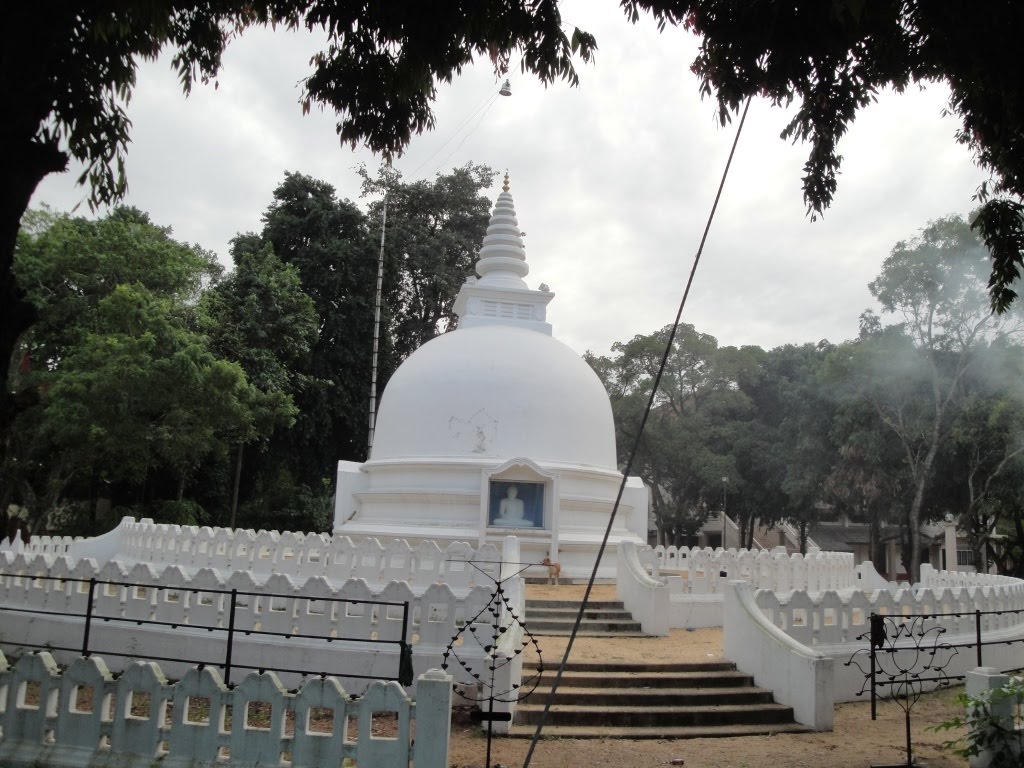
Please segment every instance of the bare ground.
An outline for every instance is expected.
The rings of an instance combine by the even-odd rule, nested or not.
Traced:
[[[530,764],[539,768],[574,768],[578,766],[627,766],[634,768],[683,764],[695,768],[860,768],[882,764],[907,764],[904,711],[892,702],[880,702],[876,721],[871,721],[868,701],[836,705],[834,731],[797,735],[783,734],[757,737],[663,741],[540,739]],[[569,660],[616,659],[698,661],[721,657],[721,629],[689,631],[675,630],[668,638],[614,639],[577,638]],[[930,768],[965,768],[967,762],[942,744],[962,734],[956,731],[933,732],[931,728],[958,713],[955,698],[960,689],[949,689],[923,696],[913,708],[910,724],[915,761]],[[458,710],[453,718],[450,764],[459,768],[485,765],[487,741],[479,726],[469,722],[467,711]],[[491,765],[522,766],[530,740],[494,737],[492,745]],[[531,585],[527,588],[529,597],[581,599],[583,586],[552,587]],[[541,637],[540,641],[546,667],[555,668],[561,660],[567,638]],[[591,595],[591,600],[614,599],[614,586],[597,585]]]

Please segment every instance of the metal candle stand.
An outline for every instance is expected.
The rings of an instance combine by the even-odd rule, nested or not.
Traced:
[[[872,721],[876,718],[877,689],[885,687],[889,688],[885,697],[894,701],[904,710],[907,758],[905,763],[891,764],[873,764],[872,768],[908,768],[915,765],[911,742],[910,713],[922,694],[924,683],[932,683],[937,687],[950,685],[950,678],[944,670],[958,650],[947,642],[939,641],[946,630],[940,626],[924,627],[928,615],[900,616],[870,614],[870,631],[857,638],[869,641],[868,648],[857,649],[844,666],[855,665],[865,676],[857,696],[870,692]]]
[[[495,703],[516,703],[529,697],[535,690],[543,675],[544,669],[540,646],[532,633],[510,603],[503,585],[506,581],[518,577],[529,568],[540,564],[534,563],[504,563],[508,565],[520,566],[518,570],[508,576],[496,578],[482,569],[481,565],[498,565],[500,570],[501,563],[471,560],[467,562],[494,582],[494,588],[490,600],[472,617],[467,617],[464,625],[452,638],[443,655],[442,669],[447,670],[452,661],[457,662],[476,683],[454,685],[454,692],[463,699],[476,703],[479,707],[471,713],[471,720],[487,723],[487,743],[486,768],[491,768],[491,752],[494,721],[511,721],[511,712],[494,712]],[[504,691],[496,691],[495,684],[497,671],[510,664],[531,644],[536,650],[538,659],[536,671]],[[498,641],[517,624],[523,629],[524,637],[518,647],[511,651],[511,656],[498,655]],[[472,641],[485,652],[483,661],[478,658],[468,659],[459,654],[459,637],[463,646]],[[481,684],[485,685],[488,691],[486,712],[479,706],[482,702],[479,696],[468,694],[467,685],[476,688]],[[489,622],[478,624],[478,619],[486,613],[491,615]],[[503,615],[511,619],[507,624],[503,622]],[[483,669],[473,667],[482,663]]]

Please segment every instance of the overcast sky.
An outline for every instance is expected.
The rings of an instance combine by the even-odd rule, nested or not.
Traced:
[[[597,35],[597,62],[579,67],[580,87],[558,83],[546,89],[513,66],[511,97],[492,98],[499,86],[486,60],[440,90],[435,131],[416,137],[396,166],[409,179],[428,177],[470,161],[508,169],[520,224],[526,234],[531,288],[545,281],[557,295],[548,311],[556,336],[580,352],[608,353],[611,343],[654,331],[672,320],[735,133],[735,125],[719,128],[712,100],[700,100],[697,79],[688,71],[698,43],[688,32],[671,28],[660,34],[649,18],[631,27],[613,0],[562,2],[563,20]],[[762,101],[753,103],[683,319],[727,345],[774,345],[854,338],[859,314],[873,303],[866,286],[896,241],[913,237],[928,221],[951,213],[968,214],[974,189],[985,177],[954,139],[957,120],[940,116],[947,96],[941,87],[885,95],[861,114],[839,148],[844,158],[836,201],[823,219],[812,223],[806,215],[799,185],[808,148],[778,139],[788,114]],[[358,164],[380,165],[371,153],[338,146],[332,114],[301,115],[299,83],[321,41],[311,35],[253,30],[229,46],[217,88],[198,86],[186,100],[166,59],[142,66],[129,112],[133,124],[128,159],[129,203],[149,212],[156,223],[172,227],[178,239],[198,243],[229,263],[228,242],[236,233],[261,229],[260,217],[286,171],[297,171],[332,183],[341,197],[359,201]],[[85,195],[71,173],[45,180],[32,202],[87,214]]]

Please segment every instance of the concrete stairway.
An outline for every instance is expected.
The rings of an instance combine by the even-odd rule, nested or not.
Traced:
[[[645,637],[638,622],[634,621],[632,615],[625,610],[622,602],[614,601],[589,601],[577,636],[596,637]],[[579,611],[579,601],[567,600],[526,599],[526,626],[532,634],[539,636],[568,636],[571,632]]]
[[[578,738],[678,739],[804,732],[810,730],[794,722],[792,708],[774,703],[770,692],[753,686],[750,677],[737,671],[734,664],[727,661],[688,663],[587,662],[570,662],[562,678],[542,734],[549,737]],[[518,705],[509,737],[532,737],[540,720],[557,671],[556,667],[546,669],[539,685],[530,697]],[[535,661],[524,664],[524,680],[536,671]]]

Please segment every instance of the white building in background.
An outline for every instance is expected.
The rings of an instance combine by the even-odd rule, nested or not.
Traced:
[[[588,363],[553,336],[545,311],[554,294],[543,284],[535,291],[523,280],[530,272],[507,178],[498,197],[476,265],[477,278],[469,276],[456,299],[458,329],[435,338],[413,353],[396,371],[382,395],[370,459],[363,464],[339,461],[334,530],[336,534],[422,540],[498,543],[510,532],[519,537],[524,563],[548,557],[562,564],[563,574],[577,578],[589,576],[620,485],[612,413],[607,393]],[[648,491],[637,477],[628,479],[599,575],[612,578],[616,570],[614,548],[621,541],[647,542]]]

